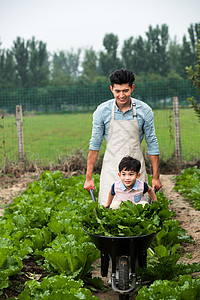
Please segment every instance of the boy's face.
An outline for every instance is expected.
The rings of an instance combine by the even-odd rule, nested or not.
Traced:
[[[136,181],[136,178],[137,180],[140,176],[140,173],[136,173],[135,171],[125,170],[125,168],[119,173],[118,174],[122,182],[127,189],[132,189]]]

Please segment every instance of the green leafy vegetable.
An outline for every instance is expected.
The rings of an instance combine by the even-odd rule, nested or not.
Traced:
[[[61,299],[74,300],[78,299],[89,300],[97,300],[99,299],[91,294],[90,290],[83,288],[83,282],[80,280],[76,281],[71,278],[64,275],[58,275],[48,278],[44,278],[42,282],[39,282],[35,280],[29,281],[26,282],[24,290],[18,298],[18,300],[34,300],[38,299],[49,300]]]
[[[173,177],[177,180],[175,184],[174,190],[178,191],[180,193],[187,199],[190,201],[196,210],[200,210],[200,168],[199,170],[196,166],[186,169],[182,170],[180,175]]]
[[[141,288],[138,293],[136,300],[158,300],[162,299],[169,300],[174,299],[172,300],[177,300],[181,299],[186,300],[190,299],[191,300],[196,300],[199,298],[200,292],[200,278],[194,279],[192,278],[188,275],[183,275],[185,276],[180,276],[178,281],[159,280],[155,281],[154,282],[149,288],[145,287]]]
[[[106,236],[135,236],[151,234],[161,230],[162,222],[170,217],[174,215],[174,213],[168,210],[165,202],[154,202],[151,206],[147,203],[144,207],[140,204],[136,205],[129,200],[121,203],[120,205],[120,209],[114,210],[107,210],[104,206],[100,205],[96,202],[88,203],[85,209],[85,214],[83,214],[83,226],[88,232],[99,235]]]

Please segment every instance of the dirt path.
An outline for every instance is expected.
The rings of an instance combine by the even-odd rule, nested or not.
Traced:
[[[0,215],[2,215],[2,212],[6,206],[10,203],[12,203],[13,199],[21,195],[28,187],[28,183],[32,182],[39,179],[40,175],[40,172],[31,173],[33,172],[24,174],[17,178],[16,177],[4,176],[0,177]]]
[[[166,197],[170,200],[172,200],[172,205],[170,205],[170,209],[176,212],[176,219],[180,221],[181,227],[185,229],[187,234],[192,236],[195,242],[194,244],[187,244],[185,247],[185,253],[181,260],[190,263],[194,262],[199,263],[200,261],[200,211],[196,211],[188,201],[184,200],[180,194],[172,190],[176,181],[172,180],[173,175],[161,175],[161,180],[163,184],[162,190]],[[192,256],[191,260],[186,258]]]
[[[187,234],[192,236],[195,242],[194,244],[190,244],[185,246],[185,254],[181,260],[188,263],[200,262],[200,211],[195,211],[193,207],[186,201],[177,192],[173,191],[175,181],[171,180],[174,175],[161,175],[161,180],[163,184],[162,190],[163,192],[169,200],[172,200],[172,203],[169,208],[176,212],[176,217],[180,222],[181,227],[187,231]],[[0,178],[0,185],[1,189],[0,200],[0,214],[4,207],[13,201],[14,197],[20,196],[21,193],[27,189],[28,183],[33,181],[39,179],[40,173],[27,173],[23,175],[19,178],[4,178]],[[109,290],[105,292],[99,292],[94,294],[101,300],[118,300],[118,295],[110,287]],[[94,272],[95,276],[100,276],[100,259],[95,263],[96,267]],[[105,283],[108,284],[108,278],[104,278]],[[189,255],[193,258],[188,259]]]

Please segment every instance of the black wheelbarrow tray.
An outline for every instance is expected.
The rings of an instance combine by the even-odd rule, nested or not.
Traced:
[[[89,236],[101,253],[101,277],[107,277],[109,264],[109,259],[111,262],[111,278],[112,286],[113,290],[119,293],[131,293],[135,289],[136,281],[136,263],[138,262],[141,267],[146,267],[146,251],[149,247],[156,236],[157,232],[152,234],[137,236],[122,237],[104,236],[93,234],[87,231],[83,227],[83,229]],[[119,285],[123,288],[121,290],[116,284],[116,267],[117,257],[119,257]],[[129,284],[129,275],[132,280],[131,284]],[[131,273],[129,274],[129,264],[130,266]]]

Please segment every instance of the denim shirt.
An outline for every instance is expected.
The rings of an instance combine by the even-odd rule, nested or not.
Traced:
[[[124,112],[121,111],[116,104],[116,99],[112,99],[107,101],[100,104],[97,108],[93,114],[93,121],[92,136],[90,140],[90,145],[89,149],[98,151],[100,150],[103,139],[107,140],[109,126],[112,115],[112,111],[113,101],[115,101],[115,120],[133,120],[133,113],[132,102],[131,107],[128,111]],[[154,122],[154,118],[152,110],[147,104],[139,100],[134,99],[136,106],[136,110],[139,128],[140,140],[141,143],[145,135],[145,140],[147,144],[148,154],[153,155],[159,155],[159,149],[157,139],[155,133]]]

